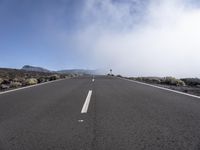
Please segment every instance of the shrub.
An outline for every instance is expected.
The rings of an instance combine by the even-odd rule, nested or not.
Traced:
[[[25,80],[25,85],[33,85],[38,83],[37,79],[33,78],[30,78]]]
[[[176,79],[172,77],[165,77],[163,81],[164,81],[165,84],[174,85],[176,85]]]
[[[59,77],[60,79],[65,78],[65,75],[60,74]]]
[[[163,81],[161,81],[165,84],[172,85],[181,86],[185,86],[185,82],[179,79],[173,78],[175,77],[165,77]]]
[[[78,74],[72,74],[74,73],[68,75],[68,76],[73,78],[74,77],[78,76],[76,75]]]
[[[186,85],[192,86],[196,86],[200,85],[200,79],[196,78],[183,78],[185,79],[180,79],[185,82]]]
[[[141,80],[142,81],[150,83],[160,84],[161,83],[161,79],[158,77],[142,77]]]
[[[136,77],[136,80],[141,81],[143,81],[143,78],[142,77],[138,77],[137,79]]]
[[[11,87],[9,85],[1,84],[0,88],[3,90],[9,89]]]
[[[179,79],[177,81],[177,86],[186,86],[185,82]]]
[[[114,74],[112,74],[108,73],[107,76],[114,76]]]
[[[4,79],[2,83],[3,84],[7,85],[11,83],[10,82],[8,79]]]
[[[153,83],[160,84],[161,82],[161,80],[157,78],[152,78],[150,81]]]
[[[67,75],[63,78],[69,79],[71,77]]]
[[[127,79],[133,80],[137,80],[133,77],[128,77]]]
[[[16,88],[22,86],[22,83],[18,82],[11,82],[10,85],[11,88]]]
[[[10,79],[10,82],[20,82],[20,83],[24,82],[25,79],[21,77],[16,77],[18,78]]]
[[[45,82],[46,82],[50,81],[50,77],[48,75],[47,77],[43,77],[45,78]]]
[[[11,81],[15,82],[19,82],[19,79],[17,78],[13,78],[15,79],[11,79]]]
[[[4,79],[0,78],[0,84],[4,81],[2,80]]]
[[[60,79],[60,76],[56,74],[49,77],[49,79],[50,81]]]
[[[36,80],[38,80],[38,83],[43,83],[47,81],[48,80],[44,77],[40,77]]]
[[[122,76],[120,75],[118,75],[116,76],[122,78]]]

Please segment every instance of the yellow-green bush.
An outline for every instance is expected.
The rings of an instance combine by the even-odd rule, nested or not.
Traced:
[[[22,86],[22,83],[18,82],[11,82],[10,85],[11,88],[16,88]]]
[[[38,83],[37,79],[33,78],[30,78],[25,80],[25,85],[33,85]]]
[[[164,81],[165,84],[173,85],[180,86],[185,86],[185,82],[179,79],[177,79],[173,77],[165,77],[163,81]]]

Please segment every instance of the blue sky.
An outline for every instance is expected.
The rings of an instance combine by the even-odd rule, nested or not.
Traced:
[[[84,17],[83,13],[87,3],[94,3],[89,1],[85,2],[82,0],[0,0],[0,51],[3,56],[0,62],[0,67],[6,67],[19,68],[25,64],[40,66],[46,67],[52,69],[77,68],[96,68],[96,66],[91,64],[86,55],[78,52],[80,51],[76,47],[76,42],[72,41],[72,39],[77,32],[84,32],[85,29],[99,19],[100,22],[106,22],[102,28],[108,27],[106,26],[110,24],[110,28],[113,28],[109,22],[111,18],[102,13],[104,8],[100,8],[102,4],[100,1],[94,5],[95,9],[99,9],[98,15],[92,12]],[[129,3],[129,1],[113,0],[112,3],[117,3],[121,6],[124,2],[134,6],[134,3]],[[116,25],[114,30],[119,30],[123,26]],[[100,16],[102,14],[106,16]],[[79,48],[84,48],[80,46]],[[93,11],[92,7],[91,11]]]
[[[81,58],[74,52],[72,48],[68,47],[63,47],[62,44],[64,42],[71,42],[67,38],[70,38],[70,35],[79,28],[78,18],[80,11],[82,3],[81,1],[65,0],[67,1],[57,0],[1,0],[0,3],[0,51],[3,57],[1,57],[0,66],[3,67],[15,67],[19,68],[25,64],[37,65],[46,67],[54,69],[66,68],[70,67],[88,67],[83,65],[82,66]],[[58,39],[65,35],[66,40],[62,41]],[[62,33],[64,35],[58,35]]]
[[[165,76],[188,77],[200,77],[200,73],[197,68],[200,68],[200,45],[198,39],[200,35],[200,10],[199,8],[200,2],[196,0],[100,0],[0,0],[0,50],[1,56],[0,63],[0,67],[20,68],[25,64],[39,66],[54,70],[75,68],[92,69],[102,69],[109,70],[110,67],[116,73],[133,76]]]

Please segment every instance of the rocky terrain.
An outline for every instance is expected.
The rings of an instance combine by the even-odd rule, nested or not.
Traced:
[[[183,92],[195,95],[200,96],[200,79],[198,78],[189,78],[177,79],[173,77],[130,77],[126,79],[129,79],[152,84],[167,88]],[[119,74],[118,77],[121,77]]]
[[[40,70],[31,70],[29,67],[29,70],[23,69],[25,68],[20,69],[16,69],[0,68],[0,91],[2,91],[16,88],[21,87],[37,84],[55,80],[64,78],[68,78],[77,76],[77,74],[73,74],[69,73],[68,74],[64,73],[63,74],[54,72],[51,72],[44,69],[45,70],[41,71],[41,68],[36,68]]]

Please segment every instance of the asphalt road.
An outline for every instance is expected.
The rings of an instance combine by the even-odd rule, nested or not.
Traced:
[[[102,76],[98,76],[93,83],[91,77],[87,77],[68,79],[47,84],[41,85],[4,94],[0,94],[0,150],[200,150],[200,99],[140,84],[121,79]],[[81,113],[83,106],[86,102],[86,98],[90,89],[92,93],[86,113]]]

